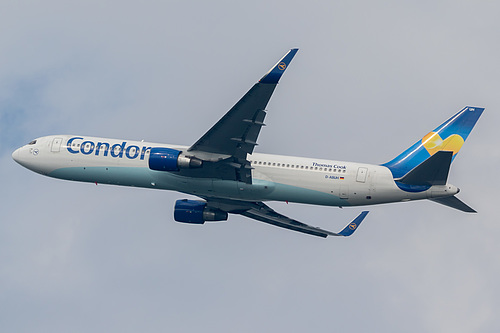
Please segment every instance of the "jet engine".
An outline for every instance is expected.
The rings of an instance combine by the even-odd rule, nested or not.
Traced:
[[[175,202],[174,217],[175,221],[180,222],[196,224],[204,224],[205,221],[223,221],[228,219],[228,213],[224,211],[218,209],[212,208],[208,208],[206,202],[202,201],[194,200],[182,199]]]
[[[174,149],[168,148],[153,148],[150,150],[149,163],[149,168],[153,170],[162,171],[178,171],[185,168],[197,168],[202,167],[203,161],[197,158],[185,155],[180,151]]]

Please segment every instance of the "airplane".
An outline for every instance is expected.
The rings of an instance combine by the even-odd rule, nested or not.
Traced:
[[[40,137],[15,150],[12,155],[13,159],[24,167],[46,176],[67,180],[175,191],[199,197],[200,200],[181,199],[176,201],[174,209],[174,221],[200,225],[208,221],[226,221],[229,214],[239,214],[265,223],[319,237],[352,235],[369,212],[363,211],[338,233],[305,224],[275,211],[264,202],[273,201],[342,207],[371,205],[427,199],[466,212],[477,212],[455,196],[461,190],[447,181],[450,166],[485,108],[467,106],[387,163],[377,165],[312,158],[255,153],[254,149],[266,115],[266,107],[280,79],[298,50],[294,48],[284,55],[225,115],[191,146],[167,144],[76,135],[55,135]]]

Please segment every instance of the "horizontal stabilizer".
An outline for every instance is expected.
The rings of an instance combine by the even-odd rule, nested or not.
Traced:
[[[453,151],[439,151],[414,168],[401,178],[397,180],[398,182],[409,185],[445,185],[447,181],[449,171],[453,155]]]
[[[454,196],[450,196],[450,197],[439,198],[433,199],[429,199],[440,204],[466,212],[471,213],[477,213],[477,211],[476,211],[463,202],[461,200]]]

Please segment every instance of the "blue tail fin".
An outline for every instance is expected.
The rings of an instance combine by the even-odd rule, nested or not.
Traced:
[[[401,178],[417,166],[439,151],[449,151],[453,152],[453,159],[454,159],[484,110],[484,108],[474,107],[467,106],[442,124],[434,130],[426,135],[412,146],[392,160],[382,165],[388,167],[391,171],[394,178]]]

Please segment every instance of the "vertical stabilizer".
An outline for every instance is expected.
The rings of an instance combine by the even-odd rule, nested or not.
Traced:
[[[394,178],[398,178],[402,177],[431,156],[440,151],[449,151],[453,153],[452,160],[455,158],[474,126],[484,110],[484,108],[474,107],[467,106],[424,137],[402,153],[392,160],[382,165],[388,167],[393,174]]]

